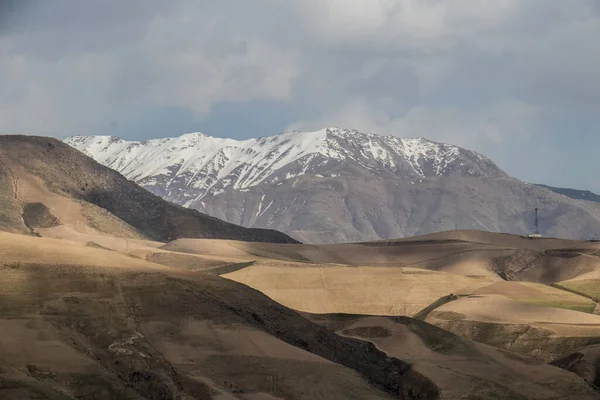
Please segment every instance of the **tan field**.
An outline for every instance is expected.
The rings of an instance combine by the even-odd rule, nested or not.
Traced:
[[[316,313],[338,313],[376,315],[397,315],[412,316],[441,297],[451,294],[468,294],[479,288],[491,284],[490,280],[422,269],[395,267],[357,267],[328,264],[324,265],[286,262],[259,262],[246,268],[222,276],[227,278],[242,283],[259,290],[274,300],[288,307],[301,311]]]
[[[505,296],[513,300],[524,303],[566,309],[588,313],[593,312],[596,306],[595,302],[588,298],[577,294],[539,283],[529,282],[500,281],[474,291],[473,294],[478,295],[496,294]]]
[[[318,345],[311,344],[311,323],[230,280],[249,278],[248,286],[261,282],[268,296],[282,303],[304,301],[308,308],[324,303],[338,315],[358,310],[363,313],[406,314],[426,306],[448,292],[460,295],[480,291],[503,292],[517,298],[523,292],[503,281],[407,267],[362,267],[257,259],[253,265],[225,274],[230,281],[201,272],[249,260],[234,243],[214,241],[204,256],[145,247],[141,242],[137,252],[164,265],[71,241],[0,233],[3,246],[0,256],[3,261],[3,301],[0,310],[0,325],[7,334],[0,341],[1,377],[12,389],[0,393],[15,399],[44,395],[50,399],[74,396],[98,396],[98,384],[107,396],[134,396],[149,392],[178,390],[186,398],[243,399],[321,398],[390,399],[396,396],[369,384],[358,366],[366,359],[349,342],[343,345],[350,354],[340,355],[326,344],[349,337],[372,342],[387,355],[413,364],[413,371],[404,380],[426,392],[427,378],[443,399],[457,399],[475,395],[499,399],[518,394],[526,399],[594,399],[596,394],[579,377],[555,367],[460,338],[417,320],[380,317],[329,317],[325,314],[308,317],[326,327],[334,336]],[[534,314],[541,325],[548,326],[567,319],[581,325],[584,338],[590,324],[598,323],[596,316],[564,310],[568,314],[542,313],[538,310],[555,308],[532,306],[538,308],[528,313],[511,309],[506,314],[518,314],[520,319],[501,315],[491,322],[532,322]],[[541,292],[554,301],[557,293],[543,285],[517,284]],[[463,297],[433,310],[433,315],[470,299]],[[404,309],[385,313],[385,306],[403,304]],[[375,358],[367,369],[373,373],[379,369]],[[579,296],[568,293],[569,299],[578,305]],[[142,370],[149,379],[140,382],[137,377]],[[175,389],[174,378],[183,383],[183,389]],[[470,309],[467,305],[453,309],[456,313]],[[351,293],[346,289],[362,287],[363,292]],[[120,376],[129,376],[125,387]],[[476,314],[476,318],[489,320],[488,316]]]
[[[32,264],[49,265],[72,265],[76,266],[83,265],[97,267],[105,267],[133,269],[155,269],[164,270],[169,268],[162,265],[152,263],[117,252],[88,247],[81,243],[56,239],[34,237],[0,232],[0,263],[6,265]]]
[[[177,240],[162,247],[208,257],[255,262],[252,266],[236,270],[223,276],[259,290],[274,300],[295,310],[320,314],[337,313],[397,316],[414,316],[425,311],[426,321],[476,341],[507,349],[548,361],[578,347],[596,342],[600,336],[597,298],[597,287],[594,280],[583,280],[578,277],[594,276],[597,266],[598,243],[568,241],[556,239],[535,239],[476,232],[447,232],[418,238],[362,244],[324,245],[276,245],[272,244],[197,240]],[[457,301],[437,301],[451,294],[460,296]],[[572,281],[560,282],[560,278],[576,276]],[[506,278],[526,281],[505,281]],[[462,312],[453,309],[465,306]]]
[[[498,278],[498,272],[502,270],[516,274],[520,280],[547,283],[553,283],[573,278],[582,274],[600,270],[600,259],[595,256],[595,252],[600,252],[600,243],[592,242],[583,242],[555,239],[534,239],[515,236],[483,232],[467,231],[465,232],[448,232],[407,239],[357,244],[316,245],[255,243],[228,241],[225,246],[203,239],[182,239],[171,242],[164,246],[165,249],[203,255],[220,256],[230,256],[245,260],[270,259],[315,263],[326,263],[365,266],[409,267],[441,271],[470,276]]]
[[[581,279],[577,279],[566,281],[560,282],[554,285],[557,287],[574,292],[587,297],[593,300],[593,301],[600,302],[600,279],[590,279],[583,277]]]

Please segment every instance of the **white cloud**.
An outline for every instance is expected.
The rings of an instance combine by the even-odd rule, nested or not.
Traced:
[[[298,121],[289,125],[286,130],[302,129],[311,130],[326,126],[336,126],[383,134],[389,134],[401,137],[424,137],[432,140],[460,145],[483,151],[488,151],[509,141],[526,142],[541,133],[542,117],[540,110],[526,103],[515,101],[500,101],[489,108],[467,110],[456,107],[430,107],[418,106],[410,109],[403,115],[397,118],[391,118],[386,114],[370,106],[366,100],[350,102],[344,107],[315,121]]]

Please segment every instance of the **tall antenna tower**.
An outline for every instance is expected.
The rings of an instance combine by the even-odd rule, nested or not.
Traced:
[[[527,235],[531,238],[538,238],[542,237],[539,230],[539,223],[538,208],[535,208],[535,230],[533,234]]]

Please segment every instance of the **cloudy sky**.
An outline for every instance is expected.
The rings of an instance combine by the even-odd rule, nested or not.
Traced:
[[[172,136],[196,130],[218,137],[247,138],[268,135],[291,129],[314,129],[336,126],[405,137],[421,137],[456,144],[482,152],[510,173],[524,180],[600,191],[600,71],[600,0],[173,0],[51,0],[0,0],[0,133],[23,133],[64,137],[74,134],[112,134],[131,139]]]

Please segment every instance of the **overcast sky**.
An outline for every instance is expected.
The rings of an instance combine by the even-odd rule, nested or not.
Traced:
[[[0,0],[0,131],[64,137],[74,134],[112,134],[131,139],[171,136],[198,130],[213,136],[239,138],[258,137],[292,129],[313,129],[336,126],[404,137],[422,137],[464,146],[490,157],[511,174],[524,180],[600,191],[600,42],[600,0],[581,0],[155,0]]]

